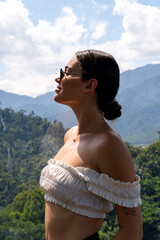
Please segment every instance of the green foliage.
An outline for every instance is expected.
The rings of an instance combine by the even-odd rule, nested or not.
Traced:
[[[142,211],[144,226],[144,231],[145,235],[144,236],[145,238],[143,239],[159,239],[160,237],[160,223],[159,219],[160,213],[160,201],[159,203],[160,195],[160,180],[158,176],[154,177],[152,176],[148,173],[144,173],[143,176],[141,185],[142,189],[142,201],[143,199],[142,207]]]
[[[48,158],[54,156],[58,149],[62,146],[63,142],[63,138],[65,131],[62,124],[55,120],[52,124],[45,119],[43,119],[39,116],[35,116],[33,112],[29,115],[25,115],[25,112],[22,110],[16,113],[11,109],[7,108],[3,110],[0,109],[0,174],[0,206],[5,206],[9,203],[12,203],[13,199],[17,194],[23,190],[23,183],[25,183],[32,179],[36,180],[38,183],[41,169],[45,166]]]
[[[111,211],[113,212],[108,213],[104,221],[103,222],[101,227],[99,231],[99,235],[101,240],[109,240],[113,238],[116,234],[118,231],[118,221],[116,217],[115,211]]]
[[[30,191],[24,191],[18,194],[14,199],[12,205],[12,210],[9,214],[9,217],[12,219],[19,219],[23,221],[30,221],[36,224],[37,223],[43,223],[44,219],[44,205],[45,207],[44,198],[44,193],[41,189],[35,188],[34,190]]]
[[[46,120],[34,115],[34,113],[27,115],[22,110],[17,113],[8,108],[3,110],[0,109],[0,194],[0,240],[45,240],[44,229],[44,212],[45,204],[43,191],[39,187],[39,178],[41,169],[46,165],[48,159],[54,156],[63,143],[63,138],[66,131],[61,123],[55,120],[52,124]],[[160,140],[146,147],[135,147],[127,142],[126,144],[134,161],[137,174],[141,176],[142,211],[144,226],[144,235],[143,240],[155,240],[160,239],[160,225],[159,221],[160,211],[160,205],[159,201],[160,197],[160,182],[159,178],[160,166]],[[115,211],[111,211],[105,219],[99,231],[100,240],[111,240],[118,230],[118,222],[116,216]]]
[[[136,162],[139,167],[138,173],[143,179],[143,175],[147,173],[148,173],[153,177],[159,176],[160,170],[160,141],[156,141],[158,142],[154,142],[150,145],[148,147],[142,148],[141,152],[138,155],[136,159]]]
[[[7,222],[4,224],[0,226],[0,239],[3,240],[20,240],[24,239],[28,240],[44,240],[45,238],[44,228],[44,224],[35,224],[31,222],[25,222],[17,220],[12,220],[14,221]]]
[[[30,190],[25,190],[18,194],[14,199],[12,203],[5,208],[0,209],[0,239],[2,240],[11,239],[16,240],[27,239],[40,240],[40,239],[44,240],[45,236],[44,235],[44,208],[45,210],[44,194],[42,190],[36,187],[34,189]],[[26,185],[26,189],[28,188]]]
[[[54,156],[56,152],[63,144],[63,138],[66,130],[64,129],[62,124],[55,120],[52,124],[46,120],[38,116],[35,116],[33,112],[27,116],[23,110],[15,113],[12,109],[8,108],[3,110],[0,109],[0,239],[3,240],[41,240],[45,240],[44,227],[44,210],[45,204],[43,191],[39,187],[39,178],[41,169],[46,165],[47,159]]]
[[[44,219],[44,208],[45,204],[44,199],[44,192],[40,189],[34,189],[34,190],[29,193],[31,194],[28,194],[27,199],[25,203],[21,217],[24,221],[30,221],[36,223],[43,223]]]

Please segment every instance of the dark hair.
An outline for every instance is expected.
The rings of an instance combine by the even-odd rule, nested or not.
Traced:
[[[98,82],[96,89],[97,94],[98,98],[98,105],[101,110],[104,114],[104,117],[108,120],[112,120],[116,118],[121,116],[121,105],[116,101],[115,97],[118,91],[119,85],[120,74],[119,67],[115,59],[109,54],[101,51],[95,50],[87,50],[83,51],[79,51],[75,54],[81,66],[82,70],[82,81],[86,81],[92,78],[96,78]]]

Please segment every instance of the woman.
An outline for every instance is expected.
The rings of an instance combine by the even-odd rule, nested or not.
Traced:
[[[140,193],[139,177],[135,173],[133,163],[130,154],[118,133],[109,126],[104,119],[113,120],[121,115],[121,107],[115,99],[119,86],[119,68],[114,58],[110,55],[101,51],[91,50],[81,51],[76,53],[65,67],[65,71],[60,70],[60,77],[55,80],[58,85],[55,91],[54,100],[59,103],[64,104],[72,108],[78,120],[78,126],[72,128],[65,134],[63,146],[54,158],[49,160],[47,165],[41,172],[40,184],[45,193],[46,204],[45,215],[45,222],[46,240],[71,240],[94,239],[99,239],[98,230],[101,225],[106,213],[112,210],[112,206],[111,202],[114,203],[117,216],[119,223],[119,230],[113,240],[142,240],[142,219],[140,207],[141,202]]]

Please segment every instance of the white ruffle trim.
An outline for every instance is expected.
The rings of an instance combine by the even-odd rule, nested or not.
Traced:
[[[111,202],[125,207],[136,207],[141,204],[140,191],[140,178],[137,174],[136,181],[132,182],[122,182],[114,179],[103,173],[99,173],[93,169],[82,167],[74,167],[64,162],[54,159],[50,159],[47,166],[42,170],[40,180],[40,184],[42,189],[46,192],[45,199],[48,201],[53,202],[67,209],[82,215],[95,218],[93,217],[101,218],[105,217],[105,213],[113,210]]]
[[[87,208],[87,209],[84,208],[79,206],[79,207],[72,206],[63,202],[62,202],[58,200],[52,196],[50,196],[47,194],[45,194],[44,198],[45,200],[56,204],[66,209],[78,214],[92,218],[105,218],[106,216],[106,214],[105,213],[101,213],[97,211],[94,210],[96,209],[91,209]],[[109,212],[113,210],[111,209],[109,210],[107,211]]]
[[[101,197],[115,204],[122,206],[131,208],[132,207],[136,207],[140,205],[141,204],[141,200],[140,196],[136,197],[130,198],[129,193],[127,193],[127,191],[122,195],[121,193],[121,196],[118,196],[118,194],[115,194],[110,191],[108,191],[104,189],[102,191],[102,188],[95,187],[94,185],[88,185],[88,190],[95,194],[96,195]]]

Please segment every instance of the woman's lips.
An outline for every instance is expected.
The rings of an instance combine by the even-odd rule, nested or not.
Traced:
[[[55,92],[59,92],[62,88],[58,86],[57,86],[55,90]]]

